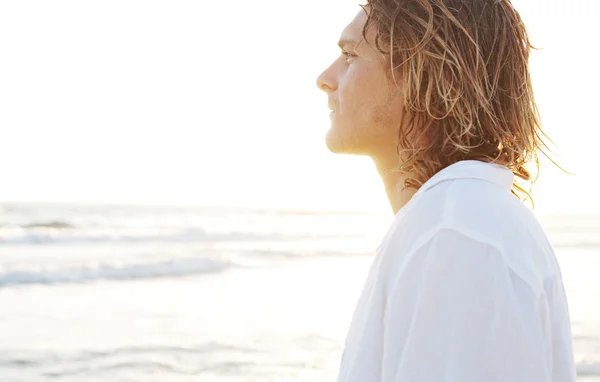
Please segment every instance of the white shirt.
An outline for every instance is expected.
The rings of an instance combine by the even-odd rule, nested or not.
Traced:
[[[510,193],[514,176],[508,168],[477,161],[462,161],[448,167],[429,179],[396,215],[394,221],[377,250],[351,322],[339,371],[338,382],[575,382],[575,373],[569,312],[559,267],[552,248],[533,214],[522,202]]]

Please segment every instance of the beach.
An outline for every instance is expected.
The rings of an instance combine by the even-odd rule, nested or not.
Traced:
[[[77,381],[129,380],[134,381],[295,381],[334,380],[346,328],[370,259],[365,256],[351,259],[321,259],[297,260],[287,264],[260,269],[236,269],[226,273],[136,282],[95,282],[84,285],[36,286],[0,290],[0,305],[10,308],[11,314],[2,313],[2,326],[0,375],[3,381],[40,381],[44,380]]]
[[[38,228],[28,228],[17,234],[14,228],[4,228],[0,275],[0,381],[207,381],[222,382],[263,381],[335,381],[349,320],[374,255],[367,248],[375,249],[391,217],[359,214],[308,215],[295,212],[277,213],[227,212],[237,216],[225,235],[224,211],[197,212],[204,220],[204,236],[190,233],[190,228],[167,231],[182,211],[166,211],[130,210],[105,215],[102,227],[88,210],[58,214],[56,208],[42,220],[59,220],[79,229],[44,228],[45,237]],[[562,269],[570,305],[579,381],[600,381],[600,280],[596,277],[600,264],[593,220],[578,229],[562,217],[548,224]],[[252,231],[233,227],[242,220]],[[155,227],[148,227],[148,221],[154,221]],[[565,224],[574,232],[568,235]]]

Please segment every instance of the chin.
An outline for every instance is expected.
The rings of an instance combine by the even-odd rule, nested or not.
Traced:
[[[343,154],[348,153],[344,150],[343,146],[339,144],[339,142],[334,141],[330,140],[332,139],[326,138],[326,145],[330,152],[331,152],[335,154]]]
[[[368,155],[358,140],[357,139],[340,134],[339,130],[332,126],[328,132],[325,139],[327,148],[333,153],[338,154]]]

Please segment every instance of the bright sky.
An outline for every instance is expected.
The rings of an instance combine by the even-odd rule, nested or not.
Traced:
[[[326,96],[315,87],[316,76],[338,55],[336,43],[341,31],[359,9],[356,2],[344,0],[266,1],[157,1],[109,0],[99,1],[5,1],[0,3],[0,201],[50,201],[220,204],[301,208],[389,209],[383,188],[370,160],[365,158],[329,154],[323,140],[329,124]],[[571,0],[567,6],[557,0],[519,0],[514,2],[527,22],[537,45],[546,49],[535,53],[532,70],[544,124],[559,146],[562,163],[578,174],[575,178],[552,171],[544,172],[536,194],[540,210],[600,209],[595,190],[596,147],[600,137],[600,121],[594,114],[598,110],[600,81],[594,46],[598,46],[597,18],[600,3],[594,0]]]

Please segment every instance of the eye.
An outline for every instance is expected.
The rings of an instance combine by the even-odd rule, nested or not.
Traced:
[[[357,56],[357,55],[346,51],[342,51],[341,53],[345,58],[347,61],[351,59],[352,58],[356,58]]]

